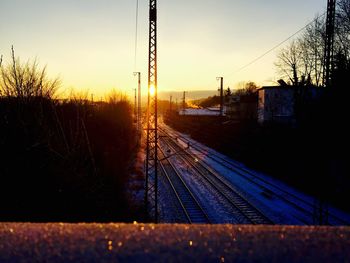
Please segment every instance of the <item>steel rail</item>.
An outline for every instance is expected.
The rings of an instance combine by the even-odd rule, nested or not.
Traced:
[[[314,204],[309,202],[294,194],[289,192],[282,188],[258,176],[246,169],[241,167],[240,166],[221,157],[216,154],[206,154],[207,150],[201,147],[196,144],[191,144],[191,148],[193,148],[202,154],[228,169],[241,176],[253,184],[259,187],[264,191],[270,192],[275,196],[285,201],[297,209],[312,216],[313,216],[313,212],[297,204],[289,199],[282,195],[286,195],[309,207],[313,210]],[[184,143],[191,142],[183,136],[178,134],[174,135],[170,135],[169,131],[168,131],[163,128],[160,129],[165,133],[169,135],[167,136],[173,139],[180,138]],[[330,212],[329,217],[341,224],[349,225],[350,222],[342,219]],[[282,193],[277,193],[271,189],[253,180],[256,179],[276,190]],[[303,222],[307,224],[307,222]]]
[[[201,176],[223,197],[250,222],[253,224],[273,224],[273,221],[266,216],[258,209],[253,205],[236,190],[232,186],[225,182],[217,175],[212,171],[199,162],[195,162],[191,156],[187,151],[185,155],[179,155],[179,158],[188,163],[195,169],[200,176]],[[171,148],[176,151],[175,147],[176,148],[183,148],[170,139],[167,144]],[[167,139],[165,137],[164,141]]]
[[[211,223],[211,221],[206,213],[197,200],[192,192],[188,187],[181,177],[181,176],[177,170],[170,161],[169,159],[164,158],[158,163],[160,163],[162,170],[167,178],[176,196],[179,203],[185,214],[187,218],[189,223]],[[165,158],[165,154],[160,147],[160,152]],[[169,167],[171,169],[170,173],[165,166]]]
[[[186,210],[172,182],[163,164],[161,162],[160,164],[161,172],[163,173],[168,182],[170,186],[173,191],[173,192],[176,197],[176,199],[181,208],[181,209],[185,216],[188,223],[192,223],[191,220],[191,219]]]

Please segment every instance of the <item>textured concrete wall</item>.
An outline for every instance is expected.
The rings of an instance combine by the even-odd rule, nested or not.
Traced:
[[[0,223],[0,262],[159,262],[350,262],[350,227],[335,228],[331,227],[254,226],[224,225],[173,225],[113,224],[52,224]]]

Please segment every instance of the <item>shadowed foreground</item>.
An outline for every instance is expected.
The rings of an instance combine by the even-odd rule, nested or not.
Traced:
[[[26,262],[30,261],[43,262],[115,262],[119,261],[128,262],[252,262],[350,262],[350,227],[306,227],[215,225],[210,226],[200,225],[168,225],[118,224],[39,224],[17,223],[1,223],[0,228],[0,262]]]

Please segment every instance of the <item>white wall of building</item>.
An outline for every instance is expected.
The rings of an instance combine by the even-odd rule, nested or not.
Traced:
[[[264,87],[259,90],[258,118],[259,123],[270,122],[268,121],[283,122],[288,122],[293,121],[294,117],[294,97],[295,89],[292,87]]]

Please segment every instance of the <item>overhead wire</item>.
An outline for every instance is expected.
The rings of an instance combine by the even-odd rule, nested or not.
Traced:
[[[139,8],[139,0],[136,0],[136,10],[135,21],[136,19],[135,24],[135,38],[134,61],[134,71],[138,70],[137,69],[137,57],[138,41],[138,24]]]
[[[281,46],[285,43],[304,30],[320,18],[324,16],[325,16],[326,12],[324,12],[324,13],[318,16],[310,22],[300,29],[278,44],[273,47],[256,58],[238,69],[232,73],[228,75],[224,76],[227,77],[229,77],[238,73],[243,70],[247,68],[261,59],[276,49]]]

